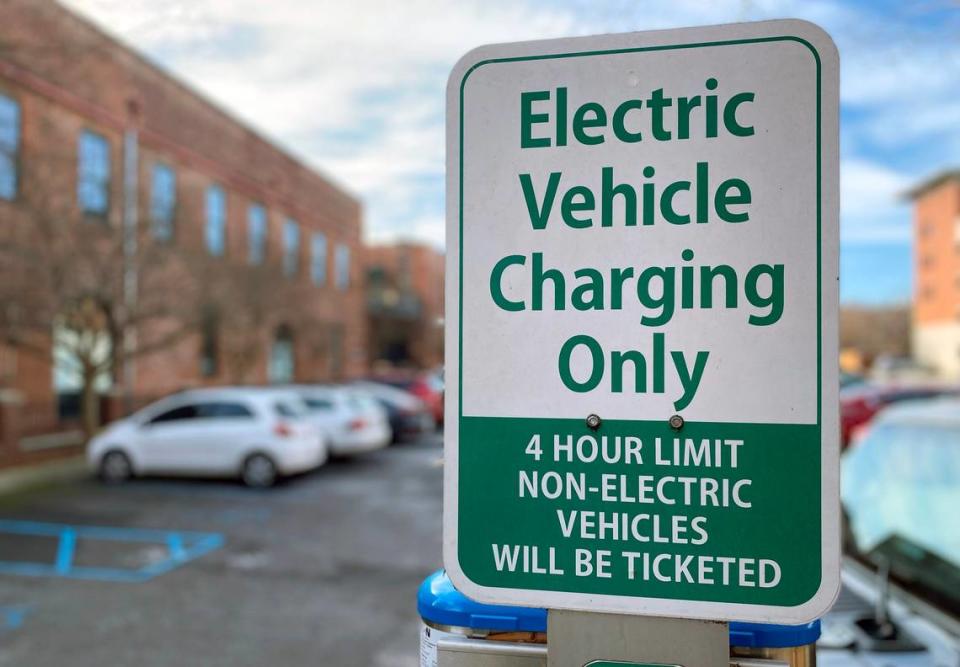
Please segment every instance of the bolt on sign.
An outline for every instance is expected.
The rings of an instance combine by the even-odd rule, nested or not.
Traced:
[[[839,588],[837,307],[838,303],[838,54],[829,36],[810,22],[780,21],[486,46],[470,52],[455,66],[448,83],[446,405],[444,562],[456,586],[468,596],[486,602],[703,619],[803,622],[826,611]]]

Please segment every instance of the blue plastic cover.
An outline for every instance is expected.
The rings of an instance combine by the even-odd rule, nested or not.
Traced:
[[[821,623],[819,619],[805,625],[782,625],[740,622],[733,622],[729,623],[730,646],[754,648],[783,648],[800,646],[816,642],[821,634]]]
[[[513,606],[481,604],[470,599],[455,589],[450,579],[443,570],[438,570],[426,578],[419,589],[417,602],[418,612],[423,619],[435,624],[483,630],[545,632],[547,628],[547,613],[545,609]],[[820,620],[808,624],[796,626],[738,622],[730,622],[730,646],[754,648],[781,648],[799,646],[813,643],[819,638],[821,631]]]
[[[439,570],[426,578],[419,588],[417,602],[418,612],[423,619],[439,625],[502,631],[547,632],[547,614],[545,609],[498,605],[481,604],[470,599],[455,589],[450,579],[443,570]]]

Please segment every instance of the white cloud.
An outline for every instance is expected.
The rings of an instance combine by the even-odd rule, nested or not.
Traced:
[[[903,201],[903,195],[914,179],[877,163],[855,158],[842,161],[841,166],[841,232],[843,240],[850,242],[902,242],[910,239],[911,232],[908,204]]]
[[[656,3],[574,1],[552,4],[504,0],[364,0],[360,2],[279,0],[63,0],[154,57],[216,101],[365,199],[368,237],[381,240],[412,236],[439,245],[443,236],[443,89],[448,70],[461,54],[481,43],[797,16],[821,23],[833,34],[842,52],[842,103],[859,114],[844,129],[846,158],[842,171],[843,233],[846,240],[901,240],[909,237],[906,206],[895,197],[911,180],[891,158],[880,160],[877,151],[907,151],[925,141],[959,149],[956,82],[960,79],[960,42],[927,40],[922,29],[907,32],[899,22],[904,14],[827,0],[678,0]]]
[[[309,163],[318,167],[366,198],[368,232],[373,238],[413,234],[433,243],[443,242],[433,225],[419,224],[423,199],[443,197],[435,184],[443,172],[443,90],[448,69],[462,53],[481,43],[573,34],[579,26],[571,12],[536,10],[512,3],[377,0],[363,3],[305,2],[298,0],[215,0],[159,3],[152,0],[66,0],[68,4],[160,60],[168,68]],[[343,132],[354,138],[347,148],[337,137]],[[434,184],[427,192],[416,185],[425,180]]]

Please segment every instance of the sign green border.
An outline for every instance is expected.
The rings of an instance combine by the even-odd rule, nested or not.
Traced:
[[[465,191],[466,86],[473,71],[487,65],[517,62],[703,48],[745,45],[784,42],[794,42],[802,47],[795,60],[798,66],[804,64],[803,47],[811,53],[815,88],[807,99],[816,100],[815,145],[804,143],[805,150],[815,149],[799,157],[797,169],[808,169],[816,164],[816,227],[814,231],[816,245],[817,405],[815,422],[807,422],[807,428],[815,430],[807,442],[822,453],[836,454],[835,439],[823,430],[826,424],[836,426],[834,405],[824,405],[824,400],[835,392],[834,384],[824,385],[825,378],[833,376],[824,356],[825,351],[834,349],[833,339],[834,321],[824,307],[836,303],[834,263],[837,249],[833,238],[823,236],[825,221],[831,234],[835,226],[837,198],[835,180],[824,183],[824,174],[835,176],[836,161],[835,108],[837,89],[837,47],[821,27],[804,21],[785,20],[759,23],[760,36],[745,23],[741,30],[723,31],[723,26],[710,26],[703,29],[712,35],[708,37],[698,30],[657,31],[649,34],[651,40],[659,40],[659,44],[635,47],[630,43],[651,44],[645,33],[574,39],[485,47],[462,58],[448,84],[447,103],[448,175],[458,174],[460,181],[455,187],[448,181],[448,229],[461,235],[450,254],[448,264],[456,258],[459,263],[449,274],[459,278],[459,288],[447,295],[459,301],[448,314],[456,308],[459,327],[456,354],[452,343],[448,348],[448,360],[458,360],[457,399],[448,398],[448,415],[462,429],[472,417],[465,416],[463,390],[464,259]],[[474,583],[461,569],[457,532],[463,528],[458,512],[450,512],[444,507],[444,556],[454,580],[478,600],[511,604],[532,604],[541,588],[502,589]],[[835,467],[821,460],[819,504],[822,543],[816,563],[836,565],[838,555],[831,528],[838,528],[839,518],[832,504],[837,485]],[[457,509],[464,501],[457,489],[466,472],[460,456],[464,450],[451,441],[448,461],[457,463],[445,467],[445,501]],[[559,608],[597,609],[618,613],[638,613],[635,609],[618,601],[616,595],[600,595],[595,603],[588,598],[574,603],[551,592],[551,603]],[[838,570],[833,566],[826,580],[822,569],[820,589],[806,602],[788,606],[807,609],[808,603],[818,603],[818,614],[839,591]],[[780,613],[775,606],[760,605],[763,612],[792,622],[810,620],[806,612]],[[729,618],[711,602],[694,600],[710,618]],[[674,612],[683,617],[702,618],[686,611],[672,602]],[[761,621],[768,616],[739,616]],[[459,158],[460,164],[453,168],[450,161]],[[454,114],[451,108],[457,102],[461,106]],[[730,32],[741,33],[735,37],[728,37]],[[825,339],[824,326],[830,328]]]
[[[805,39],[790,35],[672,45],[665,45],[593,51],[499,58],[483,60],[473,65],[464,73],[459,90],[459,185],[458,294],[458,426],[463,417],[463,281],[464,133],[464,96],[467,80],[474,71],[485,65],[526,61],[547,60],[697,48],[730,46],[746,44],[792,41],[802,44],[813,54],[816,65],[817,94],[816,101],[816,132],[817,136],[816,157],[817,185],[817,418],[816,424],[822,442],[822,242],[821,234],[822,220],[822,167],[821,148],[822,138],[821,115],[821,60],[816,48]]]

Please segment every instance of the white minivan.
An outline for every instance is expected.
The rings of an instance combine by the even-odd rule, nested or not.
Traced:
[[[125,418],[111,424],[89,442],[87,455],[89,464],[106,482],[119,482],[135,475],[161,474],[211,476],[239,476],[247,485],[261,487],[273,485],[278,476],[306,471],[322,465],[328,458],[327,439],[309,418],[306,407],[296,392],[284,390],[238,387],[189,390],[160,400]]]

